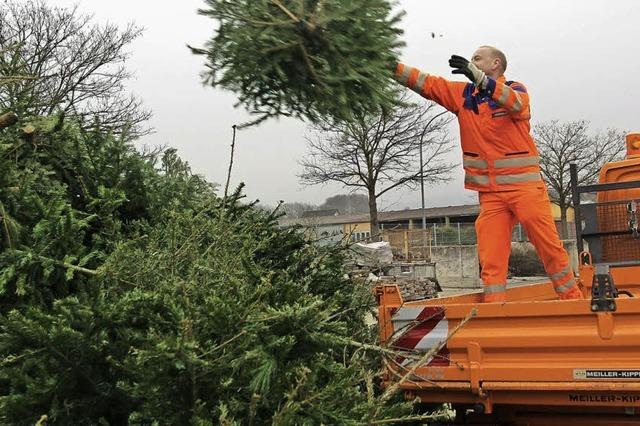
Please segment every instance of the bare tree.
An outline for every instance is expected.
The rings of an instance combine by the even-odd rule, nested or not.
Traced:
[[[142,107],[140,101],[127,94],[123,84],[132,76],[123,66],[129,54],[124,49],[141,34],[141,29],[131,24],[122,30],[111,24],[99,25],[92,23],[92,16],[78,14],[76,7],[66,9],[47,5],[43,0],[16,1],[8,0],[0,9],[0,80],[11,79],[0,87],[0,109],[14,111],[22,116],[49,115],[55,112],[61,112],[68,116],[76,116],[84,122],[97,122],[104,128],[113,130],[128,128],[130,133],[138,135],[148,132],[143,126],[150,116],[150,112]],[[27,77],[17,79],[13,76]]]
[[[594,132],[590,131],[588,121],[582,120],[566,122],[553,121],[538,123],[533,128],[533,134],[539,150],[541,161],[541,170],[550,188],[550,198],[559,205],[561,217],[561,238],[568,239],[567,212],[572,205],[569,165],[575,163],[578,169],[578,180],[580,185],[594,183],[597,179],[601,168],[605,163],[622,158],[625,148],[624,136],[626,132],[618,129],[610,129]]]
[[[313,134],[307,138],[310,153],[301,163],[303,170],[299,177],[304,185],[311,185],[337,182],[353,190],[364,189],[368,196],[372,240],[379,240],[377,199],[387,192],[400,187],[414,188],[420,183],[421,169],[419,160],[420,146],[424,148],[423,165],[425,182],[433,183],[450,180],[450,172],[456,165],[445,161],[443,156],[452,150],[452,142],[446,129],[453,117],[443,115],[435,103],[410,104],[403,98],[405,106],[380,116],[364,118],[354,122],[345,122],[333,128],[315,128]]]

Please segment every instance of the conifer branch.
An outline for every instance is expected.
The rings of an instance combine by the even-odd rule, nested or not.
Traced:
[[[272,0],[273,3],[277,6],[293,21],[297,23],[301,20],[290,11],[278,0]]]
[[[236,138],[236,133],[237,125],[234,124],[232,127],[233,131],[233,136],[231,146],[230,159],[227,178],[226,180],[223,201],[223,210],[226,205],[230,180],[234,157],[235,144]]]

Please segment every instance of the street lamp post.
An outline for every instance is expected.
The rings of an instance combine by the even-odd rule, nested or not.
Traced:
[[[420,151],[419,155],[420,161],[420,172],[421,194],[422,222],[422,226],[423,230],[426,230],[426,218],[425,205],[424,182],[424,175],[423,152],[423,141],[425,136],[428,131],[431,124],[435,119],[448,112],[449,111],[445,110],[433,116],[424,128],[420,138]]]
[[[423,240],[423,246],[426,246],[426,217],[425,204],[424,181],[424,173],[423,150],[423,141],[426,134],[431,124],[435,119],[448,112],[449,111],[445,110],[437,114],[431,118],[425,127],[420,137],[420,150],[419,154],[420,166],[420,175],[421,197],[422,226]],[[429,256],[431,259],[431,245],[429,245]]]

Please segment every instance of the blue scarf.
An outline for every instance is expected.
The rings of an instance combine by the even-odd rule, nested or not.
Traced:
[[[491,98],[488,92],[480,90],[474,95],[474,93],[476,90],[476,86],[472,83],[468,83],[465,88],[463,92],[464,102],[464,109],[471,109],[476,113],[474,114],[479,114],[478,104],[479,105],[485,102],[488,102],[490,109],[497,109],[500,105]]]
[[[476,90],[476,86],[472,83],[468,83],[465,88],[463,92],[463,97],[465,98],[464,105],[464,109],[471,109],[477,114],[479,114],[478,105],[483,103],[487,101],[491,109],[496,109],[500,106],[497,102],[492,99],[487,91],[479,90],[474,96],[474,91]],[[508,86],[511,86],[515,81],[507,81],[504,83]],[[520,89],[516,88],[515,90],[526,92],[524,89]]]

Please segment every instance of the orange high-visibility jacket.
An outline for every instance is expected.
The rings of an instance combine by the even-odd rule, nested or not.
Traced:
[[[530,112],[529,97],[525,88],[520,82],[506,82],[504,76],[496,80],[489,78],[486,90],[481,92],[471,83],[449,81],[441,77],[433,76],[402,64],[398,64],[396,70],[396,79],[425,98],[432,100],[457,115],[459,123],[465,173],[465,187],[477,191],[501,191],[533,186],[539,187],[543,185],[540,172],[538,151],[530,134]]]

